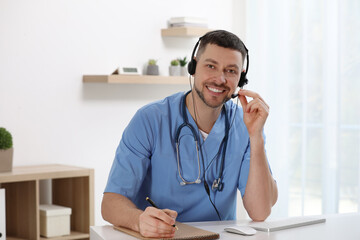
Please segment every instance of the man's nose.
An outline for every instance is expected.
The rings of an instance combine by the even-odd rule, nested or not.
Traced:
[[[222,83],[226,83],[225,73],[221,71],[218,71],[216,77],[217,82]]]

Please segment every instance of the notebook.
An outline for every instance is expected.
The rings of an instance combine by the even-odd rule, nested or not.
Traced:
[[[292,218],[288,218],[280,220],[271,220],[263,222],[250,222],[248,225],[256,230],[270,232],[281,230],[298,227],[305,226],[313,224],[323,223],[327,220],[326,219],[321,217],[296,217]]]
[[[197,239],[206,240],[217,239],[219,238],[219,234],[217,233],[205,230],[185,224],[178,222],[176,222],[176,226],[178,227],[178,230],[176,230],[174,238],[167,238],[165,239],[180,240],[184,240]],[[146,238],[139,234],[139,233],[129,229],[121,227],[118,227],[114,226],[114,229],[118,230],[125,233],[135,237],[139,239],[148,240],[148,239],[155,240],[155,238]]]

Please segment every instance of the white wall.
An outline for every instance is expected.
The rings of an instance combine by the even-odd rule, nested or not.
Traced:
[[[160,29],[166,27],[166,21],[172,16],[196,16],[208,18],[210,28],[215,29],[220,28],[228,30],[236,29],[233,16],[233,0],[184,0],[180,1],[170,0],[133,0],[129,1],[109,0],[104,1],[88,0],[71,1],[67,0],[34,0],[28,1],[0,0],[0,125],[10,130],[13,135],[15,152],[14,166],[56,163],[76,165],[95,169],[95,225],[105,224],[100,215],[100,205],[103,191],[118,142],[125,127],[137,109],[147,103],[162,98],[175,92],[188,90],[188,86],[169,86],[86,84],[82,83],[82,74],[109,74],[119,65],[127,66],[138,65],[142,66],[150,58],[159,59],[161,75],[167,75],[167,68],[171,59],[184,56],[190,56],[196,38],[161,38]]]

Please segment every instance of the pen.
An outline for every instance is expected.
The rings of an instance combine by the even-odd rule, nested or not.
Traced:
[[[155,203],[148,197],[146,197],[146,201],[147,201],[154,207],[158,209],[159,209]],[[175,224],[171,226],[175,227],[176,230],[178,230],[178,228]]]

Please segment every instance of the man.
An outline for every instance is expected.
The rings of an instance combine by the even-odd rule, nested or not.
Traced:
[[[243,69],[247,49],[238,37],[227,31],[218,30],[208,33],[201,38],[199,48],[189,70],[195,81],[189,93],[178,93],[144,107],[137,112],[125,130],[116,154],[102,202],[102,214],[104,219],[115,225],[129,228],[139,232],[144,236],[162,238],[173,237],[175,232],[173,225],[176,219],[180,221],[235,220],[237,188],[241,191],[244,206],[251,218],[256,221],[262,221],[268,217],[277,199],[277,186],[272,177],[265,153],[263,128],[269,112],[269,107],[257,93],[241,89],[237,94],[243,109],[229,100],[236,90]],[[162,210],[150,206],[146,201],[145,197],[150,197]],[[246,97],[253,98],[249,102]]]

